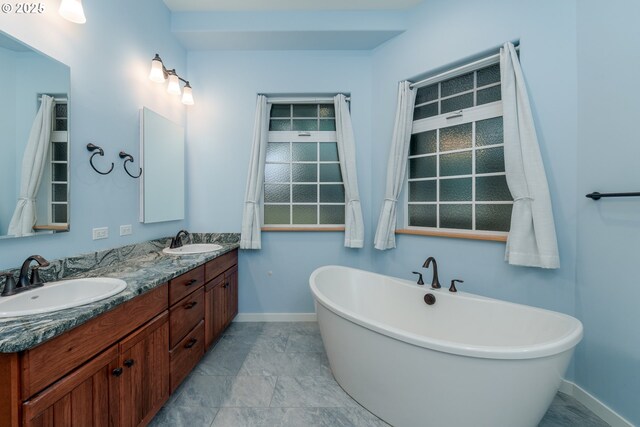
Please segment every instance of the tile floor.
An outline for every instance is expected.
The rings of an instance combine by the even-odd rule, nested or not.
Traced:
[[[375,427],[388,425],[362,407],[347,395],[333,379],[316,322],[233,323],[152,421],[151,426],[192,427],[263,427],[284,426],[291,427],[338,426]],[[597,427],[608,425],[571,397],[559,393],[540,425],[546,427],[574,426]]]

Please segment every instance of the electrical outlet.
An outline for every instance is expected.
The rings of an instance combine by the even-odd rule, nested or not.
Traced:
[[[120,228],[120,236],[124,236],[131,235],[132,233],[132,225],[121,225]]]
[[[93,240],[104,239],[108,238],[109,236],[109,231],[108,227],[103,227],[101,228],[94,228],[93,231]]]

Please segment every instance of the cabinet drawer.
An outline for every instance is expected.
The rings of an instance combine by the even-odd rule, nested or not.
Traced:
[[[170,348],[173,348],[190,331],[204,318],[204,288],[200,286],[200,289],[184,298],[174,305],[170,310]]]
[[[176,347],[171,350],[170,355],[170,375],[171,393],[173,393],[180,384],[198,363],[204,354],[204,321],[201,321],[184,339],[180,341]]]
[[[206,276],[206,282],[210,281],[223,272],[237,264],[238,260],[238,253],[237,249],[232,251],[210,261],[205,264]]]
[[[184,274],[173,279],[169,283],[169,304],[172,305],[196,290],[202,285],[204,284],[204,266],[200,266]]]

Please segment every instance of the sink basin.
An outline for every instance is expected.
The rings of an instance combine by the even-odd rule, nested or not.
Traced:
[[[43,287],[38,288],[7,297],[0,298],[0,318],[21,316],[58,311],[64,309],[83,305],[111,297],[124,290],[127,285],[124,280],[109,278],[84,278],[45,283]]]
[[[216,251],[222,249],[222,246],[215,244],[188,244],[182,246],[178,248],[164,248],[163,251],[164,253],[174,255],[188,255],[199,254]]]

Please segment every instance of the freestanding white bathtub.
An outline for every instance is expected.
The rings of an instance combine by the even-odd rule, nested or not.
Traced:
[[[341,266],[326,266],[315,270],[310,277],[310,285],[315,299],[319,325],[333,374],[342,388],[367,409],[394,426],[449,427],[481,426],[500,427],[536,426],[544,415],[557,392],[575,347],[582,337],[582,323],[575,318],[555,312],[482,297],[462,292],[450,293],[447,288],[432,290],[429,285],[419,286],[408,281]],[[423,298],[429,292],[437,298],[434,305],[426,305]]]

